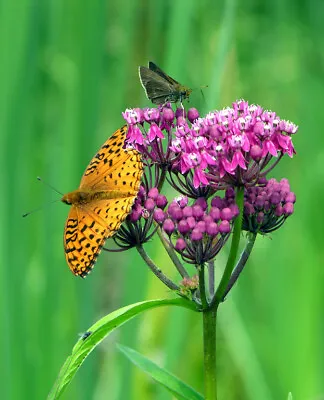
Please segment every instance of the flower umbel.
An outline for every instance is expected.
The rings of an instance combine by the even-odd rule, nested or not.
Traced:
[[[294,123],[282,119],[275,113],[240,99],[224,110],[210,112],[203,118],[195,108],[173,110],[169,103],[156,108],[128,109],[122,114],[129,125],[126,145],[140,150],[147,171],[131,213],[113,240],[122,249],[137,248],[152,270],[169,288],[205,307],[214,307],[231,288],[242,270],[251,252],[257,234],[266,234],[279,228],[293,212],[296,198],[285,178],[279,182],[268,177],[269,173],[286,153],[291,158],[295,152],[292,139],[298,128]],[[147,255],[142,245],[152,238],[157,233],[171,260],[180,274],[182,281],[176,284],[166,277]],[[219,288],[214,288],[214,260],[233,233],[233,240],[230,252],[231,263],[227,263]],[[242,229],[250,232],[251,239],[236,267],[232,265],[235,261]],[[162,191],[167,181],[179,195],[169,203]],[[205,294],[204,269],[208,263],[209,295]],[[186,264],[194,264],[198,274],[190,277]],[[230,283],[227,289],[225,279]]]

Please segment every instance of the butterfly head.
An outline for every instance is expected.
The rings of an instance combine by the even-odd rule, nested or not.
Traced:
[[[192,89],[189,88],[185,86],[180,86],[179,91],[180,101],[184,99],[190,98],[189,97],[192,92]]]
[[[74,191],[66,194],[61,198],[61,200],[62,202],[68,205],[84,203],[86,203],[88,198],[89,198],[89,193],[77,190]]]

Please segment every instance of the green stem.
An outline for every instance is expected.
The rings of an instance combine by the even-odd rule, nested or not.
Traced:
[[[216,358],[216,326],[217,306],[216,308],[208,309],[203,311],[203,332],[204,354],[204,372],[205,394],[204,400],[217,400]]]
[[[189,275],[177,256],[170,243],[165,237],[160,226],[157,229],[157,233],[163,245],[169,256],[182,278],[187,277],[189,277]]]
[[[161,270],[157,267],[153,261],[148,255],[144,249],[141,245],[139,245],[135,247],[139,253],[142,257],[143,259],[151,270],[167,287],[174,291],[179,291],[179,287],[167,277],[165,276]]]
[[[232,272],[234,268],[239,246],[242,225],[242,221],[244,201],[244,187],[238,187],[236,190],[236,203],[239,208],[239,216],[235,219],[230,252],[225,268],[224,272],[211,305],[212,308],[220,303],[224,295],[230,279]]]
[[[248,239],[245,247],[235,268],[230,278],[228,285],[222,299],[224,302],[225,298],[236,282],[238,278],[243,270],[250,255],[254,245],[256,238],[257,234],[253,233],[248,234]]]
[[[205,277],[204,264],[200,265],[197,265],[197,269],[199,273],[199,289],[201,302],[203,310],[208,308],[209,305],[207,299],[206,294],[205,281]]]
[[[162,189],[166,176],[167,172],[165,168],[163,168],[161,174],[158,187],[158,188],[159,193]]]

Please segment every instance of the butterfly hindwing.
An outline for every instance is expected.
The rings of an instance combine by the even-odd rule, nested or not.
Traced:
[[[91,271],[106,240],[114,235],[131,210],[134,199],[132,196],[128,198],[114,199],[96,200],[81,206],[72,206],[66,222],[64,237],[64,246],[67,262],[72,272],[76,275],[84,277]]]

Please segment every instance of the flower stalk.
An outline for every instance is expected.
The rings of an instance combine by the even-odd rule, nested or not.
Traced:
[[[204,366],[205,400],[217,400],[217,385],[216,362],[216,328],[217,306],[212,309],[207,309],[203,311],[203,330],[204,362]]]
[[[230,252],[225,268],[224,272],[219,285],[216,292],[211,304],[211,308],[217,307],[223,298],[231,276],[233,269],[234,269],[238,251],[241,233],[242,227],[242,221],[244,201],[244,187],[237,187],[236,190],[236,203],[239,209],[239,216],[235,219]]]

